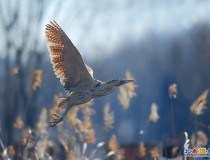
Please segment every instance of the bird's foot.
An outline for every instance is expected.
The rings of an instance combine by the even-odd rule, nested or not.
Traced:
[[[59,116],[55,114],[52,114],[52,118],[51,116],[52,121],[49,122],[49,126],[52,127],[56,126],[57,124],[63,121],[63,116]]]

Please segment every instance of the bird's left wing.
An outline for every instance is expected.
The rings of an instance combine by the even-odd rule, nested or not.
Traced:
[[[80,85],[84,86],[88,86],[90,84],[94,82],[94,80],[91,75],[90,73],[90,69],[88,69],[84,63],[82,58],[79,52],[65,33],[58,24],[55,21],[48,24],[47,23],[45,31],[49,52],[50,50],[51,62],[56,75],[60,80],[66,90],[71,91],[73,90]]]

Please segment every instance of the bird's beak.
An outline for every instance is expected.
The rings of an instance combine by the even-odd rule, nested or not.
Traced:
[[[120,80],[119,86],[122,85],[132,82],[136,82],[133,80]]]

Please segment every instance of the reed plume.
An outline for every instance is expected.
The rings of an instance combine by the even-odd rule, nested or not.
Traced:
[[[138,148],[138,154],[140,158],[142,158],[146,156],[146,150],[145,146],[143,142],[140,142]]]
[[[210,91],[206,90],[196,99],[198,100],[194,101],[190,108],[191,113],[193,113],[195,115],[202,115],[204,113],[204,109],[208,108],[206,106],[206,105],[208,94],[208,92]]]
[[[13,76],[16,76],[19,72],[19,67],[15,67],[10,70],[10,74]]]
[[[41,85],[42,79],[42,71],[38,69],[39,70],[35,70],[33,74],[32,82],[32,86],[33,90],[37,90],[37,87],[38,89]]]
[[[104,126],[105,130],[107,130],[113,128],[114,118],[114,112],[111,112],[110,110],[110,106],[108,102],[104,107],[104,113],[103,117],[104,119]]]
[[[135,83],[128,83],[128,84],[121,86],[119,89],[118,99],[123,109],[123,110],[127,110],[129,106],[131,99],[135,96],[136,96],[135,90],[137,86]],[[134,80],[134,76],[132,75],[130,71],[126,71],[126,79]]]
[[[79,127],[77,126],[80,124],[78,124],[80,120],[77,118],[77,116],[79,108],[75,107],[74,108],[73,107],[69,113],[68,117],[67,118],[68,121],[72,127],[73,128],[75,129]]]
[[[151,106],[151,111],[149,117],[149,121],[154,122],[156,122],[159,118],[158,111],[158,107],[156,103],[152,103]]]
[[[45,153],[48,146],[49,141],[48,136],[49,132],[48,134],[47,127],[48,127],[47,118],[47,109],[43,107],[41,111],[40,118],[39,116],[39,121],[37,125],[37,130],[39,137],[39,141],[37,143],[37,153],[40,159],[44,159],[45,157]]]
[[[178,146],[174,146],[171,150],[171,152],[172,156],[176,156],[177,153],[179,148]]]
[[[178,94],[177,89],[177,84],[174,83],[170,85],[169,88],[169,96],[170,98],[174,98],[174,100],[177,96],[177,92]]]
[[[191,139],[192,140],[190,140],[192,145],[194,146],[192,147],[203,147],[207,145],[208,141],[208,139],[206,135],[203,131],[197,131],[197,132],[192,134]]]
[[[150,152],[151,156],[153,159],[157,159],[160,155],[159,154],[158,148],[156,147],[154,147]]]
[[[82,124],[83,128],[84,138],[85,138],[87,143],[91,144],[95,143],[95,132],[93,128],[91,118],[92,114],[96,113],[95,112],[91,107],[93,103],[92,102],[92,101],[89,102],[82,105],[81,106],[82,111],[83,115],[83,119]]]
[[[21,116],[18,116],[15,121],[13,125],[15,127],[13,128],[19,129],[23,128],[24,124],[24,123]]]
[[[8,152],[7,150],[8,153],[9,158],[10,157],[14,157],[16,153],[15,149],[13,145],[9,145],[11,146],[8,146]]]

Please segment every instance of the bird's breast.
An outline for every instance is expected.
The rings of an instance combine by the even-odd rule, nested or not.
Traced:
[[[113,91],[111,88],[95,88],[91,90],[91,97],[94,98],[101,97],[107,95]]]

